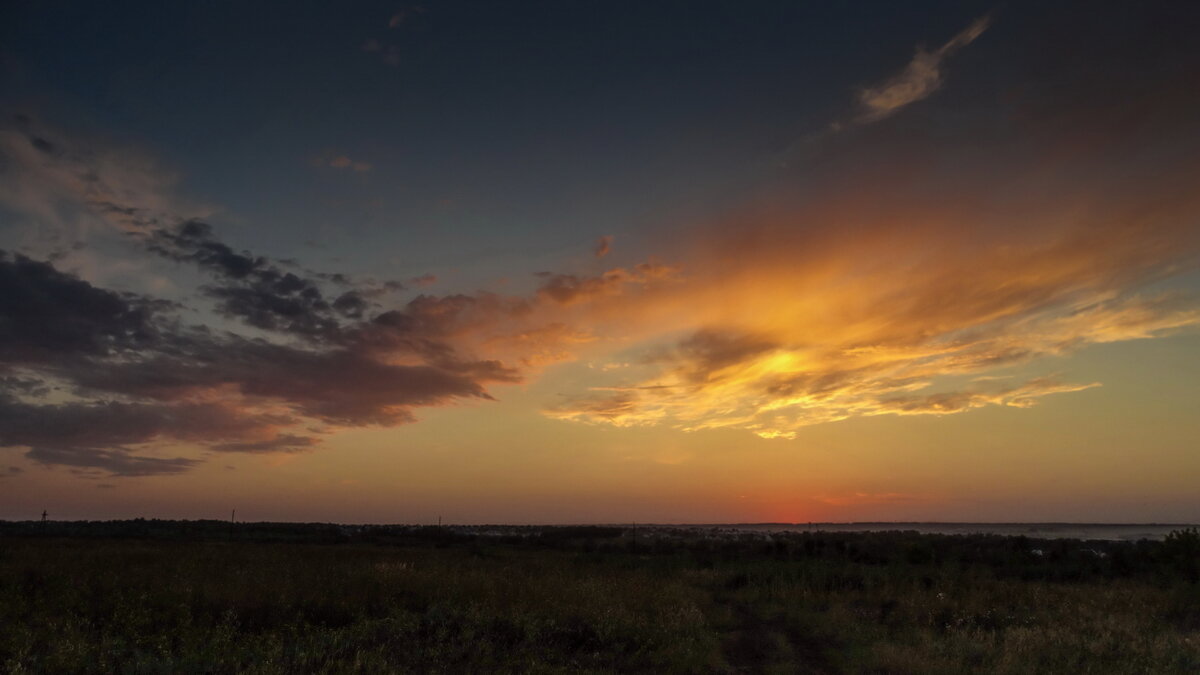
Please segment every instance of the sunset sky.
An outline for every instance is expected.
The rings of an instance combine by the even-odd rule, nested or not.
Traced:
[[[1200,3],[787,2],[53,3],[16,0],[0,12],[0,519],[217,518],[316,521],[449,523],[927,521],[1200,522]]]

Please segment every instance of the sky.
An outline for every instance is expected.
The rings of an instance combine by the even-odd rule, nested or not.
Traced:
[[[15,0],[0,8],[0,519],[219,518],[364,523],[674,523],[898,521],[1200,522],[1200,91],[1200,6],[1193,3],[760,2],[56,3]]]

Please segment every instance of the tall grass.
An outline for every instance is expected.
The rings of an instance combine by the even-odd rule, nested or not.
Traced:
[[[1200,671],[1200,585],[1186,577],[1188,543],[1146,546],[1051,543],[1040,557],[1023,540],[902,535],[798,535],[769,542],[756,538],[733,539],[628,537],[582,530],[565,536],[523,536],[500,541],[430,532],[385,544],[228,541],[189,538],[125,539],[10,536],[0,538],[0,667],[11,673],[586,672],[763,673],[1160,673]]]

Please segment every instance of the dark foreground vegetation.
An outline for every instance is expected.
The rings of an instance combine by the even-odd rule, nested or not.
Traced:
[[[1200,534],[1181,530],[1162,542],[1125,543],[903,533],[754,533],[603,528],[437,528],[129,521],[120,523],[0,523],[0,665],[6,672],[253,673],[357,672],[996,673],[1161,673],[1200,672]]]

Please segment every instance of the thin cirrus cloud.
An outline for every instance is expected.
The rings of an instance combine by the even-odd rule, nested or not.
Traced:
[[[946,59],[960,49],[972,43],[990,26],[991,16],[985,16],[976,20],[936,50],[928,51],[919,46],[914,57],[902,71],[888,80],[874,87],[864,88],[858,92],[858,101],[861,109],[856,121],[860,123],[874,122],[894,114],[905,107],[928,97],[941,87],[943,80],[943,64]]]
[[[831,136],[880,121],[919,101],[926,99],[942,87],[944,79],[943,66],[946,59],[962,48],[972,43],[989,28],[992,20],[990,14],[977,19],[936,50],[931,52],[918,45],[914,57],[900,72],[876,86],[860,88],[856,93],[856,111],[847,117],[836,119],[824,127],[790,144],[781,155],[783,167],[791,166],[800,152],[809,150],[829,140]]]

